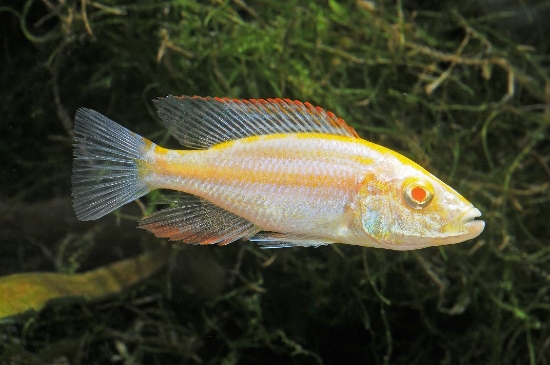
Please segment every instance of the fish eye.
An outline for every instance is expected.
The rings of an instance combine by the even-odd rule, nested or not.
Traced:
[[[431,183],[426,180],[417,178],[410,178],[405,180],[402,191],[403,191],[403,198],[409,207],[419,210],[425,208],[432,200],[434,191]]]

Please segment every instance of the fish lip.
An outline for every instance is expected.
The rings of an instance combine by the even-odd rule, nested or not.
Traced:
[[[457,224],[469,232],[465,235],[465,239],[471,239],[477,237],[484,229],[486,223],[482,220],[478,220],[474,219],[482,215],[478,208],[472,207],[467,211],[462,215],[461,215],[457,221]]]
[[[468,224],[474,221],[475,219],[476,218],[481,216],[483,214],[477,208],[473,207],[470,208],[470,209],[463,214],[460,218],[460,222],[464,224]]]

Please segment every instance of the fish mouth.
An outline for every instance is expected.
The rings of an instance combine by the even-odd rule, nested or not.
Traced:
[[[461,236],[464,240],[468,240],[476,237],[483,232],[485,226],[485,222],[481,220],[475,220],[482,215],[479,209],[473,207],[470,209],[459,218],[457,226],[467,231],[467,233]]]

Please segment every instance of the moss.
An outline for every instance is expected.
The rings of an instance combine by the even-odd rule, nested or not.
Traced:
[[[141,211],[133,204],[98,222],[81,223],[70,213],[71,121],[77,106],[91,107],[167,147],[178,147],[156,118],[151,100],[169,93],[238,97],[289,97],[321,105],[347,120],[366,138],[406,154],[462,193],[481,210],[488,227],[478,239],[454,246],[410,252],[396,252],[340,246],[312,249],[261,250],[249,242],[220,247],[183,247],[175,244],[172,265],[163,273],[115,298],[92,304],[56,304],[30,318],[16,320],[1,327],[0,359],[32,364],[62,361],[85,364],[110,362],[141,363],[334,363],[419,364],[423,363],[546,364],[550,356],[549,255],[550,100],[548,24],[548,5],[543,2],[512,7],[506,3],[467,2],[336,1],[290,0],[282,6],[276,1],[88,1],[10,0],[0,7],[0,68],[0,157],[1,274],[41,270],[84,271],[158,245],[158,241],[134,227]],[[162,194],[152,194],[145,201],[162,200]]]

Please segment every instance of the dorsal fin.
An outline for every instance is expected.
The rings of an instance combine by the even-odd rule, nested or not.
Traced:
[[[185,243],[196,244],[217,244],[222,245],[230,243],[244,237],[248,238],[259,231],[254,224],[203,199],[189,194],[177,194],[173,200],[174,206],[156,212],[142,219],[139,223],[139,227],[149,230],[158,237],[168,238],[172,240],[181,240]]]
[[[285,133],[313,132],[340,135],[358,138],[356,131],[345,123],[345,121],[319,107],[315,107],[308,103],[286,99],[255,99],[243,100],[236,99],[189,96],[176,97],[170,95],[154,101],[160,116],[170,133],[186,147],[204,149],[223,142],[258,135]]]

